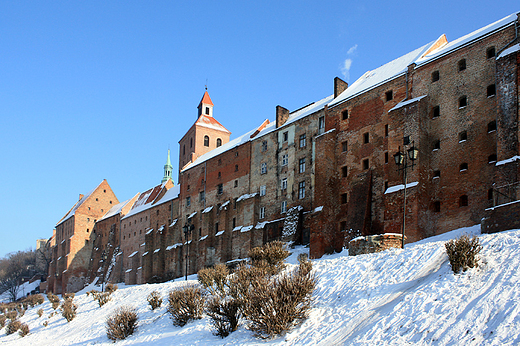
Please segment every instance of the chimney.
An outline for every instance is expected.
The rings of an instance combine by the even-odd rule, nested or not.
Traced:
[[[79,194],[79,200],[80,200],[85,196],[83,194]]]
[[[347,83],[338,77],[335,77],[334,80],[334,98],[335,98],[348,88],[348,83]]]
[[[283,107],[278,105],[277,107],[276,105],[276,128],[278,128],[284,125],[287,120],[289,116],[289,110]]]

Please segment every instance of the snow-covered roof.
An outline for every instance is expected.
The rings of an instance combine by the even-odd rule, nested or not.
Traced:
[[[520,51],[520,43],[515,45],[514,45],[506,49],[502,52],[500,54],[497,58],[497,60],[501,58],[511,54],[515,52]]]
[[[173,186],[165,192],[161,199],[157,200],[157,197],[160,193],[165,188],[168,181],[166,181],[140,194],[131,209],[122,219],[125,219],[132,216],[144,211],[152,207],[157,203],[159,204],[175,198],[178,196],[180,189],[180,185]]]
[[[420,100],[428,95],[423,95],[412,99],[406,100],[401,101],[388,111],[389,112],[393,111],[410,104]]]
[[[165,193],[163,197],[158,200],[154,200],[153,205],[155,205],[162,204],[170,201],[178,197],[180,193],[180,184],[179,184],[172,187],[168,190]]]
[[[115,205],[102,217],[98,220],[98,222],[109,218],[120,213],[121,211],[132,199],[134,198],[130,199]]]
[[[241,232],[247,232],[251,230],[252,228],[253,230],[253,225],[249,225],[249,226],[242,227],[240,231]]]
[[[219,236],[223,234],[225,231],[223,230],[218,232],[214,235],[216,236]]]
[[[396,185],[388,188],[385,192],[385,194],[388,194],[396,192],[404,189],[405,187],[404,183],[400,185]],[[407,184],[406,183],[406,188],[410,188],[414,187],[418,185],[418,184],[417,180],[416,182],[412,182]]]
[[[221,131],[229,133],[232,133],[228,130],[214,118],[211,116],[206,115],[202,114],[197,120],[195,124],[199,126],[200,126]]]

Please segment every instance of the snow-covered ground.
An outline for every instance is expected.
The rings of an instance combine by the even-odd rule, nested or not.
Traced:
[[[77,294],[74,300],[79,307],[77,317],[69,323],[59,314],[49,318],[52,308],[47,300],[41,307],[45,310],[43,317],[37,318],[37,307],[28,310],[20,320],[29,324],[31,334],[21,339],[17,334],[7,336],[0,329],[0,344],[17,345],[113,345],[106,336],[105,319],[117,306],[128,305],[136,307],[139,315],[139,325],[137,333],[125,340],[116,342],[120,345],[297,345],[520,345],[520,230],[480,236],[482,247],[480,266],[457,276],[452,273],[444,247],[444,242],[463,233],[479,234],[479,226],[458,230],[409,245],[404,250],[395,249],[376,254],[349,257],[346,252],[329,256],[313,261],[319,281],[315,294],[314,305],[309,318],[284,335],[272,340],[257,340],[243,324],[225,340],[213,335],[210,321],[207,317],[182,327],[174,327],[166,311],[165,304],[154,312],[150,310],[146,298],[151,291],[158,290],[164,297],[173,288],[186,284],[182,280],[160,284],[129,286],[120,285],[110,302],[100,308],[92,298],[84,294],[92,286]],[[289,263],[296,263],[296,252],[289,259]],[[294,252],[307,251],[301,247]],[[48,327],[43,326],[43,321],[48,321]]]

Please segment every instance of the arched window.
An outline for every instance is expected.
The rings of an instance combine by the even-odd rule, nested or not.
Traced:
[[[219,138],[217,138],[216,143],[217,148],[218,147],[222,145],[222,140]]]
[[[207,136],[204,136],[204,146],[209,147],[209,136],[205,135]]]

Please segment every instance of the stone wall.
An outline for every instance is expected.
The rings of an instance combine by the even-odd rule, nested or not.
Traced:
[[[398,234],[390,233],[385,234],[374,235],[359,237],[354,239],[349,242],[349,255],[354,256],[364,254],[379,252],[386,250],[390,248],[402,248],[402,235]]]

